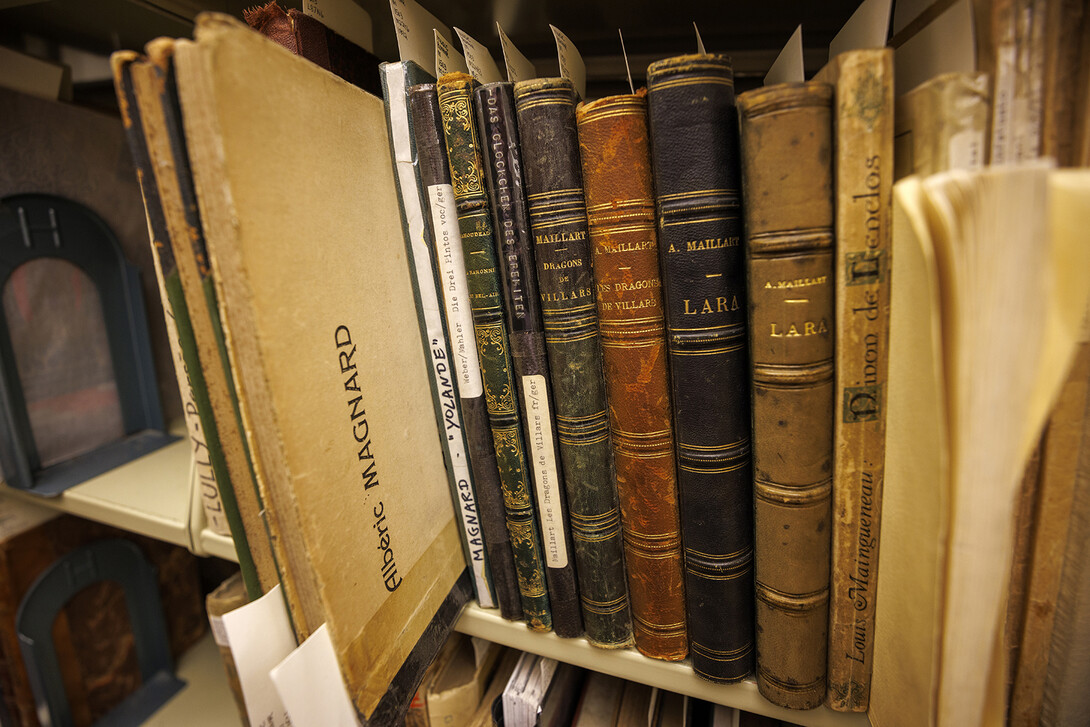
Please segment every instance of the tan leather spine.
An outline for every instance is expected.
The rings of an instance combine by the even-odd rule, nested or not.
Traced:
[[[739,97],[749,290],[753,409],[757,682],[762,695],[780,706],[805,710],[822,704],[826,688],[826,644],[829,588],[832,451],[834,308],[831,86],[811,83],[775,86],[751,91]]]

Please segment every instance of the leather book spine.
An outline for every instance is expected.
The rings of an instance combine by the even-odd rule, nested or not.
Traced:
[[[653,63],[648,70],[649,121],[675,431],[690,654],[695,673],[716,682],[737,682],[753,670],[753,563],[752,486],[746,292],[742,237],[742,208],[737,119],[731,61],[726,56],[701,54],[676,57]]]
[[[445,74],[436,84],[463,248],[476,341],[483,381],[485,400],[492,432],[524,618],[533,630],[551,630],[552,621],[541,538],[536,521],[530,470],[523,439],[508,336],[504,321],[503,304],[492,224],[484,182],[480,148],[472,111],[472,89],[478,84],[467,74]]]
[[[586,639],[598,646],[617,648],[634,644],[624,569],[623,546],[602,366],[601,351],[575,115],[575,97],[571,81],[561,77],[515,83],[514,88],[524,179],[555,409],[560,455],[563,468]]]
[[[748,92],[738,97],[740,122],[749,290],[753,417],[757,681],[760,692],[769,700],[786,708],[807,709],[822,704],[826,690],[826,644],[828,621],[833,433],[834,261],[832,162],[832,88],[825,83],[783,84]]]
[[[504,618],[516,620],[522,616],[509,534],[507,530],[502,492],[490,430],[468,296],[468,286],[440,111],[435,83],[411,86],[408,90],[412,131],[416,144],[417,168],[426,203],[430,201],[431,225],[425,224],[431,233],[430,265],[437,272],[446,312],[444,319],[450,348],[447,358],[451,376],[457,379],[461,419],[476,498],[476,514],[482,534],[498,606]],[[457,428],[448,416],[447,436],[455,436]]]
[[[535,271],[528,212],[522,184],[521,157],[512,83],[502,82],[483,85],[474,90],[473,105],[482,142],[483,171],[487,186],[501,276],[506,324],[510,335],[512,357],[519,394],[546,563],[546,574],[555,634],[567,638],[583,635],[583,626],[561,467],[557,454],[557,436],[544,335],[544,329]]]
[[[638,94],[608,97],[578,107],[576,112],[594,272],[598,313],[630,598],[636,646],[646,656],[669,660],[683,660],[688,652],[675,459],[664,319],[650,164],[645,91]]]
[[[882,494],[885,470],[885,406],[888,372],[892,211],[894,114],[892,49],[872,49],[842,53],[826,68],[835,73],[834,176],[836,183],[836,295],[834,433],[833,523],[831,553],[827,703],[833,710],[863,712],[869,705],[875,624]]]

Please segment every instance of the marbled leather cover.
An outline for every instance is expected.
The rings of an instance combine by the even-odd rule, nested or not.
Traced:
[[[645,94],[608,97],[576,108],[592,252],[608,402],[613,440],[631,606],[637,648],[647,656],[678,661],[688,655],[680,534],[666,344],[650,166]]]

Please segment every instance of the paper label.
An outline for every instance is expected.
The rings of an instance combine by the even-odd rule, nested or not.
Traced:
[[[226,614],[222,618],[236,666],[251,727],[290,727],[291,722],[283,703],[268,673],[295,649],[296,644],[281,591],[278,584],[262,597]]]
[[[561,76],[570,80],[573,84],[577,95],[580,100],[584,99],[586,95],[586,71],[585,64],[580,54],[574,45],[563,32],[554,26],[550,25],[556,42]]]
[[[801,23],[795,30],[765,76],[764,85],[768,86],[780,83],[800,83],[805,81],[802,35]]]
[[[547,566],[551,568],[567,567],[568,558],[564,536],[564,518],[552,430],[552,419],[549,406],[545,375],[531,375],[522,377],[525,411],[529,430],[528,453],[534,477],[541,531]]]
[[[221,647],[229,647],[229,641],[226,629],[224,625],[222,616],[209,616],[209,620],[213,638],[216,644]]]
[[[406,80],[404,67],[399,64],[388,64],[383,67],[388,91],[387,97],[397,180],[401,191],[405,220],[408,227],[412,260],[427,341],[427,352],[431,363],[433,380],[439,393],[448,449],[460,495],[457,506],[459,518],[469,543],[479,601],[482,607],[492,607],[494,602],[486,582],[483,545],[480,538],[475,499],[473,495],[460,413],[453,399],[459,395],[453,384],[451,368],[457,368],[459,358],[451,358],[440,312],[436,281],[431,262],[432,255],[425,241],[423,209],[416,178],[411,139],[408,132],[408,109],[406,101]],[[453,234],[456,246],[461,250],[456,226]],[[470,332],[470,343],[475,357],[476,351],[473,336]],[[448,191],[445,199],[453,200],[453,191]],[[454,216],[454,204],[449,204],[450,216]],[[474,357],[474,368],[480,378],[479,368]],[[473,391],[471,382],[463,391]],[[484,388],[478,383],[478,391]]]
[[[413,0],[390,0],[392,17],[397,37],[400,60],[414,62],[435,76],[435,47],[433,30],[437,30],[444,38],[450,39],[450,30],[434,16]]]
[[[320,725],[324,727],[360,727],[356,711],[347,693],[327,627],[324,623],[301,645],[270,671],[270,676],[294,725]]]
[[[488,49],[456,26],[454,30],[461,42],[467,67],[470,73],[479,83],[484,84],[503,81],[503,78],[495,62]]]
[[[886,45],[892,8],[892,0],[864,0],[830,43],[829,58],[831,60],[841,53],[852,50],[882,48]]]
[[[953,135],[948,142],[949,169],[959,169],[974,170],[981,169],[984,165],[984,136],[982,131],[971,129],[967,129]]]
[[[444,37],[437,29],[433,29],[435,53],[435,62],[436,76],[440,77],[448,73],[457,72],[465,73],[467,69],[465,59],[452,46],[448,38]]]
[[[437,309],[435,316],[435,332],[429,327],[432,360],[443,414],[444,436],[451,459],[457,491],[455,506],[468,543],[472,569],[480,606],[487,608],[495,607],[485,571],[485,555],[470,466],[466,450],[463,421],[455,397],[479,397],[483,391],[468,295],[465,291],[467,285],[452,185],[432,185],[428,191],[440,271],[439,284],[442,288],[447,311],[447,330],[454,357],[449,356]],[[428,267],[429,298],[436,299],[428,251],[422,248],[419,255],[413,253],[419,265]],[[451,386],[452,366],[458,381],[458,390]],[[460,270],[460,286],[456,279]]]
[[[496,24],[507,71],[507,80],[512,83],[533,79],[538,76],[534,66],[517,48],[505,33],[497,20]]]
[[[703,42],[697,25],[694,20],[693,26],[696,37],[697,45],[697,53],[702,55],[706,55],[707,53]],[[630,83],[631,85],[631,78]]]
[[[447,325],[457,376],[459,390],[463,398],[475,398],[483,395],[483,384],[475,338],[466,271],[453,190],[451,184],[433,185],[428,188],[441,287],[443,293],[447,317]]]
[[[373,54],[373,38],[372,19],[368,12],[351,0],[303,0],[303,13],[319,21],[332,30]]]

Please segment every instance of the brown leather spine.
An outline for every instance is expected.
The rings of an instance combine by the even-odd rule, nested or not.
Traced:
[[[676,661],[688,655],[676,475],[663,306],[650,167],[645,92],[636,94],[609,97],[578,107],[577,116],[609,411],[614,448],[629,587],[637,648],[647,656]]]
[[[825,697],[830,556],[834,316],[832,149],[832,86],[811,83],[774,86],[748,92],[739,97],[751,336],[754,462],[757,683],[762,695],[783,707],[805,709],[819,706]]]

